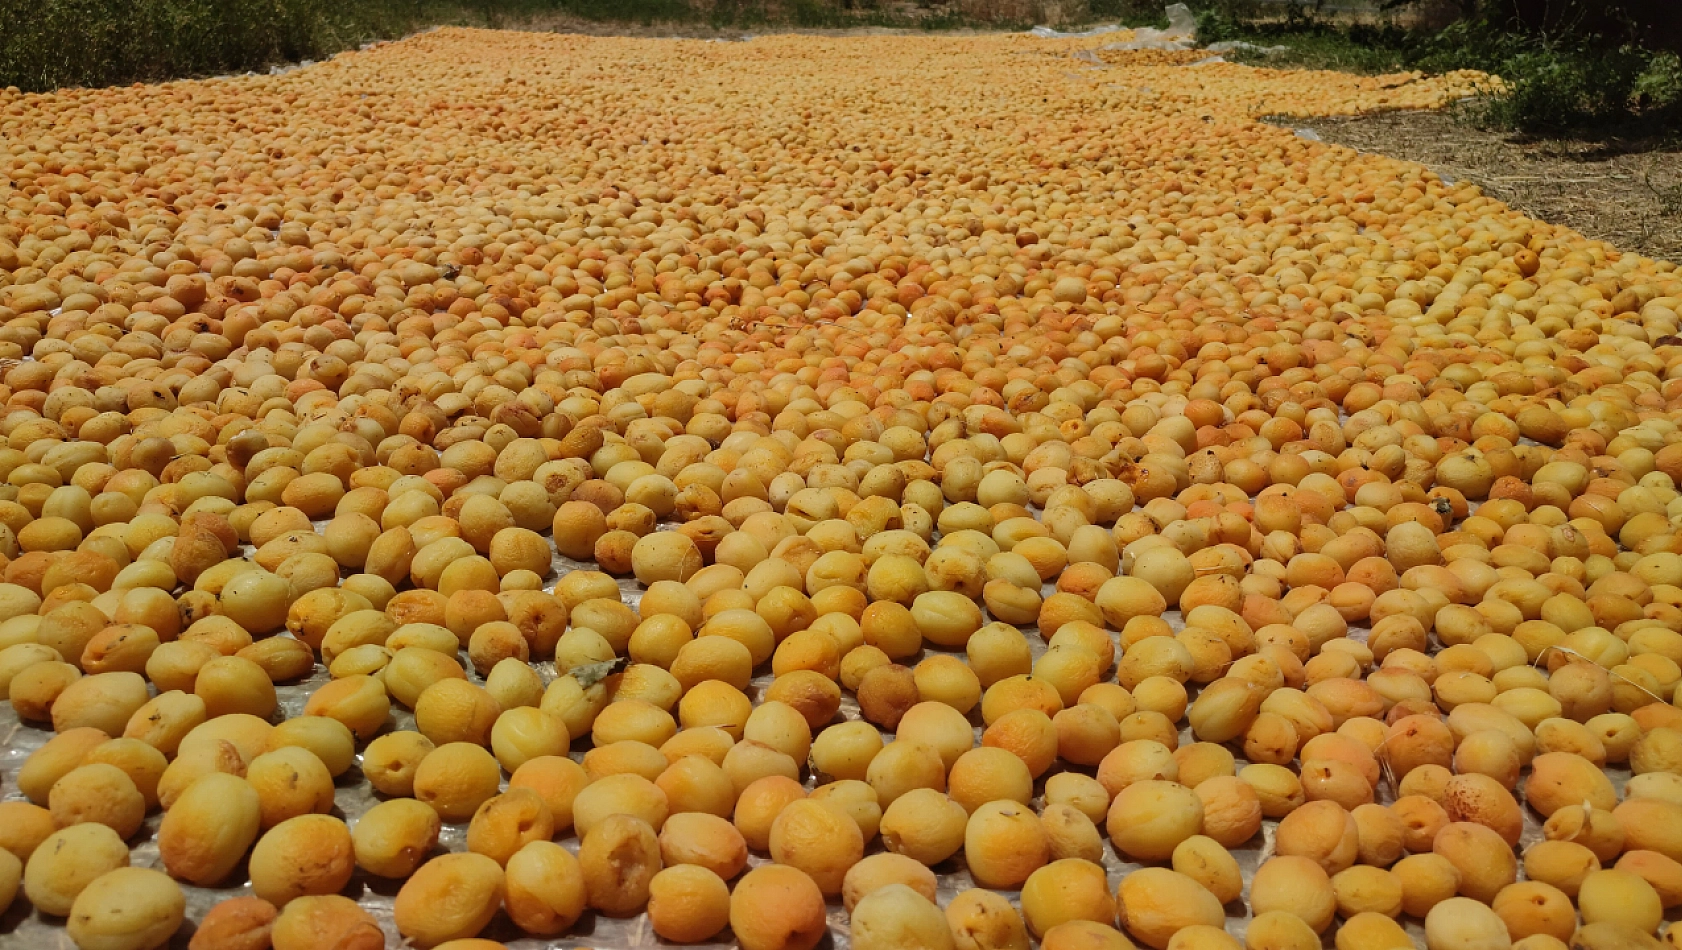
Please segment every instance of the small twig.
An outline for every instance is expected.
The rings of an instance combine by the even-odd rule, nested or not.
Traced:
[[[1381,775],[1383,779],[1391,788],[1393,792],[1399,792],[1399,785],[1387,755],[1380,755],[1391,740],[1400,736],[1399,732],[1397,735],[1388,735],[1373,751],[1381,769]]]
[[[1556,651],[1598,666],[1598,663],[1577,651],[1570,648],[1554,645],[1544,647],[1533,664],[1534,668],[1540,664],[1550,651]],[[1667,699],[1651,691],[1641,684],[1626,677],[1614,670],[1606,669],[1608,676],[1619,680],[1639,690],[1660,703],[1667,703]]]
[[[1682,211],[1682,186],[1675,186],[1663,188],[1654,185],[1651,178],[1652,168],[1652,161],[1642,171],[1640,177],[1642,184],[1660,200],[1662,210],[1666,215],[1676,214]]]
[[[1619,176],[1606,176],[1572,179],[1564,179],[1547,176],[1500,176],[1490,178],[1491,181],[1514,182],[1530,182],[1545,181],[1564,184],[1569,183],[1573,184],[1590,183],[1611,180]]]

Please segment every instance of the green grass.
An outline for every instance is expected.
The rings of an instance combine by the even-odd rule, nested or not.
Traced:
[[[1253,65],[1277,68],[1331,70],[1361,74],[1378,74],[1395,72],[1409,68],[1401,51],[1393,48],[1369,45],[1353,40],[1346,34],[1333,31],[1304,30],[1290,33],[1266,33],[1228,36],[1224,38],[1246,41],[1262,46],[1286,46],[1285,51],[1267,52],[1239,50],[1224,54],[1228,59]]]
[[[1291,12],[1281,18],[1258,20],[1235,15],[1224,6],[1210,4],[1198,12],[1198,40],[1205,45],[1222,40],[1237,40],[1265,47],[1284,46],[1284,50],[1266,52],[1240,49],[1227,54],[1228,59],[1253,65],[1283,68],[1335,70],[1360,74],[1380,74],[1416,68],[1429,56],[1429,37],[1388,25],[1360,25],[1338,26],[1314,20],[1297,7],[1286,8]],[[1442,68],[1460,68],[1459,62]]]
[[[1129,28],[1150,27],[1161,29],[1169,26],[1165,11],[1167,0],[1088,0],[1088,18],[1094,23],[1115,23]]]

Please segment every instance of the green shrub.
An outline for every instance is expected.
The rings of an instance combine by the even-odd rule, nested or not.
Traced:
[[[411,30],[442,7],[427,0],[362,0],[350,4],[319,0],[0,0],[0,83],[34,91],[69,85],[98,85],[267,68],[271,64],[323,57],[358,44]]]
[[[1432,39],[1416,62],[1423,68],[1480,68],[1503,77],[1510,91],[1485,101],[1478,110],[1483,121],[1493,127],[1534,134],[1561,135],[1666,135],[1682,131],[1682,62],[1674,53],[1656,52],[1630,44],[1614,44],[1595,34],[1548,36],[1504,31],[1484,22],[1473,21],[1456,24]]]
[[[1503,60],[1499,71],[1510,87],[1508,94],[1491,99],[1485,108],[1485,116],[1496,126],[1530,132],[1560,133],[1573,130],[1605,127],[1626,118],[1632,109],[1631,92],[1634,79],[1644,62],[1638,53],[1626,52],[1593,55],[1544,49],[1524,52]]]
[[[1682,104],[1682,57],[1670,52],[1662,52],[1651,57],[1642,73],[1637,77],[1633,85],[1633,93],[1638,104],[1645,109],[1665,110],[1674,113]]]
[[[1168,0],[1087,0],[1088,15],[1093,21],[1112,22],[1131,27],[1146,27],[1165,28],[1168,24],[1165,10]]]
[[[1234,53],[1235,58],[1260,65],[1334,69],[1366,73],[1416,69],[1432,73],[1460,69],[1480,69],[1504,78],[1510,91],[1483,101],[1472,113],[1486,125],[1518,132],[1553,135],[1665,135],[1682,133],[1682,58],[1580,30],[1564,29],[1548,34],[1520,31],[1495,2],[1462,4],[1472,15],[1439,30],[1403,29],[1391,23],[1333,26],[1304,14],[1260,16],[1240,0],[1202,0],[1198,16],[1200,41],[1244,40],[1264,45],[1285,44],[1286,51],[1272,54]],[[1393,2],[1392,10],[1410,5]]]

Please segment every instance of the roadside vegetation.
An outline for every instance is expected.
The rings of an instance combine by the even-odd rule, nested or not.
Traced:
[[[1242,16],[1234,5],[1205,5],[1198,15],[1199,41],[1242,40],[1264,47],[1284,46],[1279,52],[1237,51],[1232,58],[1258,65],[1332,69],[1368,73],[1420,70],[1431,73],[1463,68],[1478,69],[1501,76],[1509,86],[1507,94],[1483,100],[1472,108],[1473,117],[1486,126],[1531,134],[1554,135],[1665,137],[1682,133],[1682,57],[1670,51],[1644,47],[1639,24],[1631,22],[1617,33],[1564,25],[1544,30],[1525,30],[1490,7],[1473,8],[1469,16],[1440,28],[1365,23],[1335,24],[1316,18],[1308,6],[1291,5],[1284,16]]]

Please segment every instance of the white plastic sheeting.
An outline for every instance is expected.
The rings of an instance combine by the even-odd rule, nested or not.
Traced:
[[[1124,28],[1115,24],[1108,24],[1095,27],[1086,31],[1068,32],[1063,32],[1044,26],[1035,26],[1029,31],[1031,35],[1041,38],[1056,39],[1068,39],[1089,38],[1119,31]]]
[[[1282,52],[1289,48],[1283,45],[1264,46],[1259,44],[1236,40],[1214,42],[1205,48],[1211,53],[1223,53],[1235,51],[1253,52],[1267,54]]]
[[[1102,47],[1107,50],[1188,50],[1197,48],[1195,18],[1189,8],[1183,3],[1169,4],[1166,10],[1169,26],[1165,29],[1146,27],[1134,30],[1131,39]]]

